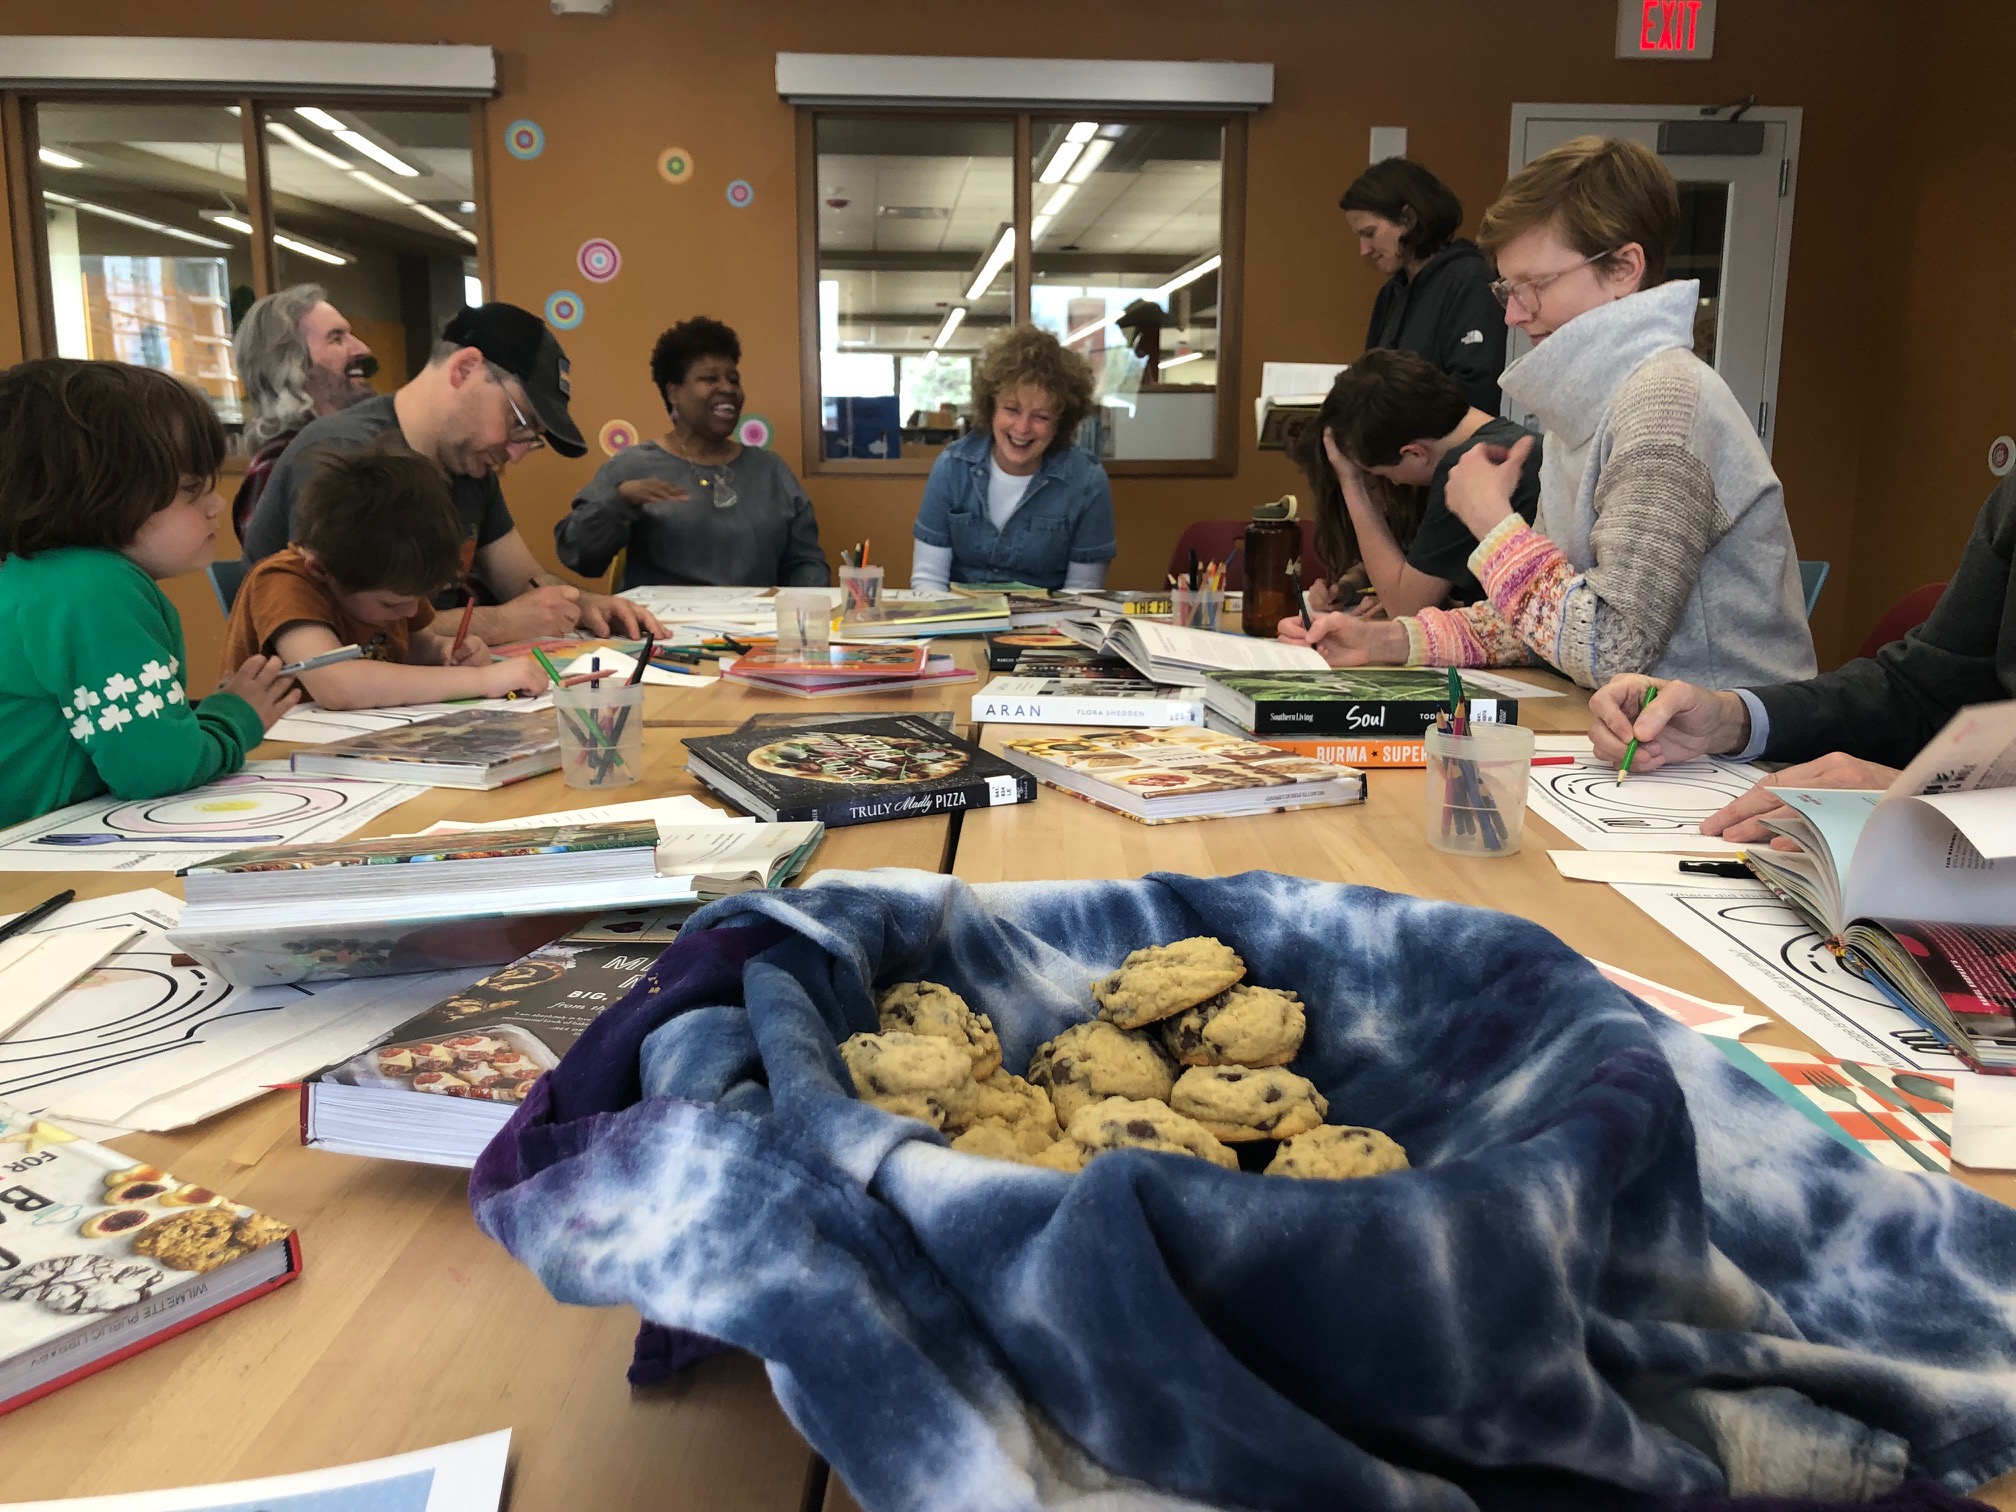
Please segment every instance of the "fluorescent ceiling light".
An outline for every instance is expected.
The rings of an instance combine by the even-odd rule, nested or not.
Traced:
[[[933,349],[943,349],[966,315],[966,306],[954,306],[948,313],[932,343]]]
[[[253,227],[248,223],[235,217],[219,213],[209,217],[213,224],[217,224],[247,236],[252,235]]]
[[[412,166],[359,132],[344,128],[334,130],[332,134],[348,146],[402,177],[420,177],[422,171]]]
[[[1047,214],[1043,214],[1035,217],[1032,222],[1031,231],[1032,245],[1041,241],[1048,231],[1054,218]]]
[[[477,206],[473,200],[464,200],[457,205],[460,213],[473,215],[477,211]]]
[[[1197,281],[1220,267],[1222,259],[1221,255],[1213,254],[1195,265],[1178,273],[1167,282],[1146,296],[1159,303],[1165,301],[1170,294]]]
[[[142,217],[94,203],[61,196],[45,195],[47,199],[72,206],[79,211],[151,231],[205,247],[228,251],[231,244]]]
[[[417,202],[414,198],[367,173],[352,169],[352,177],[388,198],[407,206],[414,206]]]
[[[1059,145],[1040,174],[1039,182],[1047,184],[1060,183],[1086,148],[1080,143],[1068,139]]]
[[[1099,123],[1091,121],[1081,121],[1074,124],[1067,134],[1067,141],[1082,144],[1091,140],[1096,136],[1100,128]]]
[[[287,235],[276,232],[273,239],[277,245],[313,259],[332,265],[346,265],[352,261],[350,257],[295,239]]]
[[[416,203],[411,207],[415,213],[451,232],[459,232],[465,229],[445,215],[424,204]]]
[[[295,114],[332,133],[347,129],[342,122],[328,112],[316,107],[297,107]]]
[[[1101,138],[1091,142],[1083,148],[1082,153],[1067,179],[1073,185],[1083,184],[1103,161],[1113,148],[1112,140]]]
[[[475,233],[465,228],[457,227],[456,234],[472,245],[478,245],[479,239]]]
[[[267,130],[279,140],[329,166],[348,172],[352,170],[352,165],[341,157],[310,141],[285,123],[274,121],[267,121]]]
[[[1009,227],[1003,231],[999,240],[966,293],[967,300],[977,300],[984,296],[1003,268],[1013,255],[1015,242],[1014,227]]]
[[[1160,362],[1159,368],[1163,370],[1203,358],[1207,354],[1199,349],[1175,355]]]
[[[67,170],[79,169],[84,166],[83,161],[67,154],[48,147],[39,147],[38,156],[41,163],[47,166]]]
[[[1053,217],[1061,211],[1076,194],[1077,185],[1066,183],[1057,185],[1051,193],[1042,209],[1042,215]]]

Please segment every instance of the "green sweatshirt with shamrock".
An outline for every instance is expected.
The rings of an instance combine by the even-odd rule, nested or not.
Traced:
[[[153,580],[138,566],[113,550],[68,548],[0,560],[0,826],[12,825],[108,792],[130,800],[181,792],[241,768],[247,751],[263,738],[262,722],[250,705],[232,693],[213,694],[196,707],[188,701],[182,680],[185,646],[178,613]]]

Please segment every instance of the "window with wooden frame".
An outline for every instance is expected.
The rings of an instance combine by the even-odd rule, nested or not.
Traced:
[[[1085,358],[1093,372],[1098,405],[1075,439],[1116,475],[1232,475],[1238,435],[1238,303],[1246,116],[1074,107],[1004,111],[801,107],[798,113],[802,346],[807,473],[927,473],[941,449],[972,425],[971,370],[989,339],[1012,323],[1035,323]]]
[[[441,327],[464,302],[480,301],[488,279],[481,191],[485,134],[481,104],[323,92],[282,100],[154,87],[114,92],[10,92],[0,97],[18,293],[27,355],[109,359],[172,370],[207,394],[239,450],[248,411],[230,349],[235,326],[254,299],[295,284],[318,283],[372,352],[376,387],[389,392],[424,364]]]

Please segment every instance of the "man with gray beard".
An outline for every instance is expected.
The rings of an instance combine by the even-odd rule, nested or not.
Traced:
[[[377,369],[376,359],[318,284],[297,284],[253,303],[238,327],[233,341],[237,368],[254,414],[244,434],[251,459],[232,504],[232,520],[240,540],[273,466],[295,434],[315,418],[334,414],[373,395],[369,380]]]

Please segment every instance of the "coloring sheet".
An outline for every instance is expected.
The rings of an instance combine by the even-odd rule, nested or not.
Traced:
[[[0,1099],[38,1115],[82,1120],[125,1129],[170,1129],[200,1120],[362,1050],[404,1020],[481,975],[479,970],[243,990],[174,952],[159,931],[174,925],[181,904],[168,894],[148,889],[69,904],[30,933],[134,927],[147,931],[0,1039]]]
[[[1762,885],[1733,884],[1713,889],[1618,885],[1617,890],[1832,1055],[1902,1070],[1964,1076],[1972,1074],[1938,1039],[1876,988],[1843,966],[1819,935],[1798,913],[1772,896]]]
[[[1529,809],[1586,850],[1736,853],[1740,846],[1699,834],[1700,822],[1754,785],[1766,772],[1752,765],[1710,757],[1619,780],[1615,765],[1592,758],[1564,766],[1535,767],[1529,777]]]
[[[354,710],[327,710],[313,704],[298,705],[265,732],[268,740],[308,744],[321,744],[408,725],[445,715],[466,713],[471,707],[495,708],[516,711],[530,711],[552,707],[550,694],[541,697],[510,700],[469,700]]]
[[[418,785],[294,775],[283,762],[251,762],[239,773],[187,792],[147,800],[93,799],[0,831],[0,871],[173,871],[249,846],[339,840],[394,806],[427,790]]]

